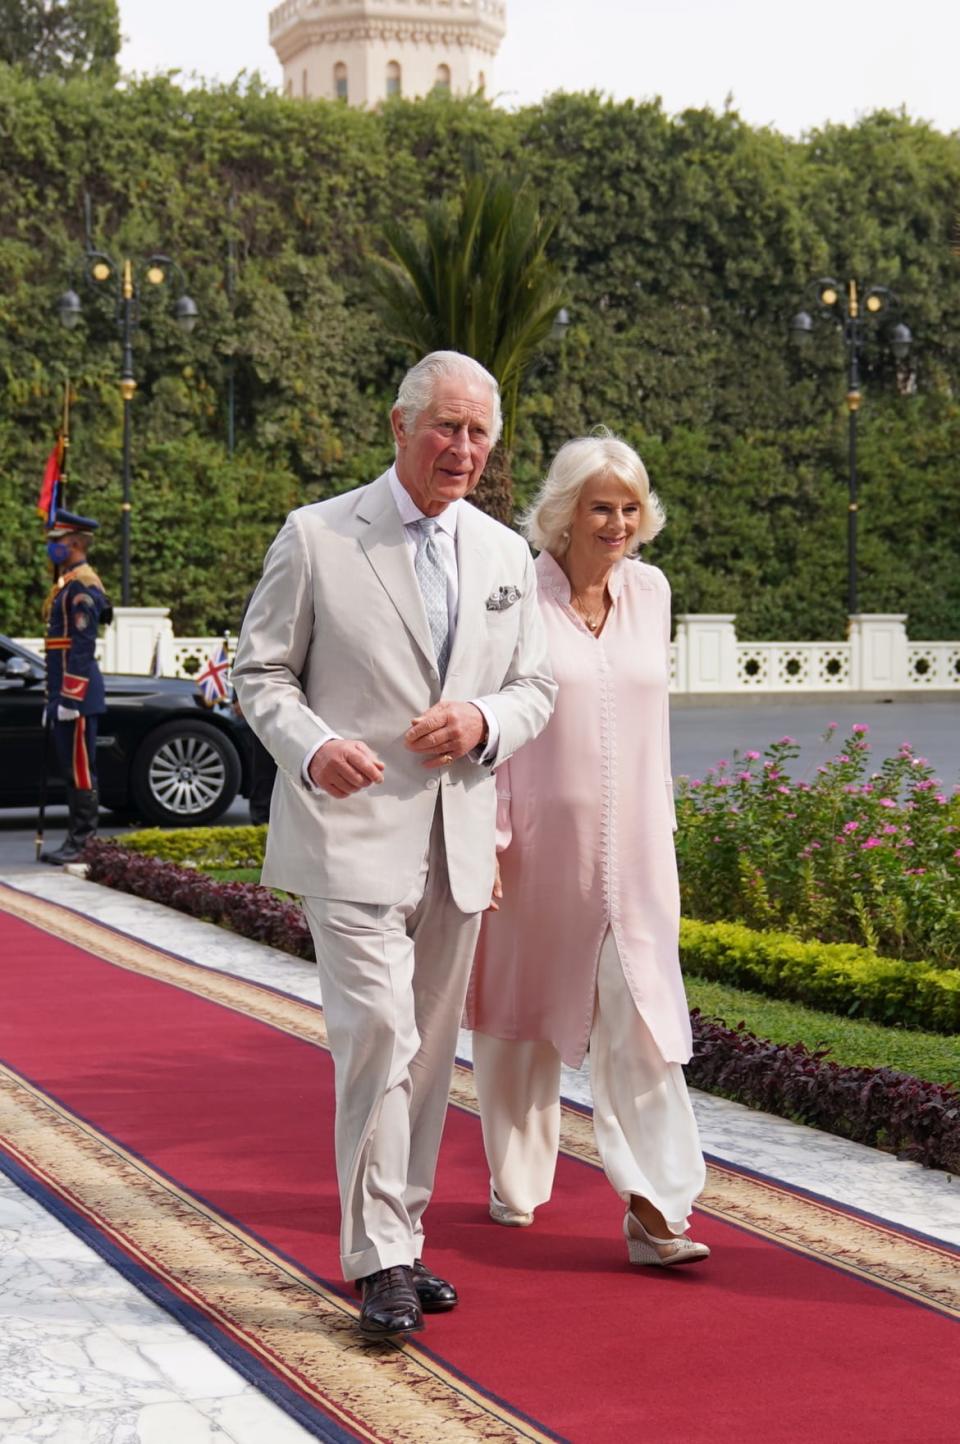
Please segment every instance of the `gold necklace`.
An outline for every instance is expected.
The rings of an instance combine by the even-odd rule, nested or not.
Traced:
[[[592,615],[587,613],[579,597],[571,595],[571,603],[590,631],[596,633],[603,621],[607,611],[606,600],[602,602],[599,613]]]

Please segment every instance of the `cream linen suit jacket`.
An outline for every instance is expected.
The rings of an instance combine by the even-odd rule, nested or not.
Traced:
[[[493,883],[496,797],[493,770],[466,757],[441,770],[428,770],[402,740],[412,720],[441,699],[463,701],[482,697],[500,724],[496,766],[540,732],[551,714],[556,688],[550,669],[532,558],[525,540],[467,503],[460,507],[457,535],[459,586],[457,625],[443,687],[403,526],[385,474],[370,485],[292,512],[267,554],[262,578],[247,610],[231,675],[245,718],[278,763],[262,882],[308,896],[392,906],[411,892],[426,852],[439,793],[451,891],[457,907],[470,914],[488,907]],[[323,729],[365,741],[385,765],[383,781],[342,800],[312,790],[303,782],[302,765]],[[487,608],[491,597],[509,604]]]

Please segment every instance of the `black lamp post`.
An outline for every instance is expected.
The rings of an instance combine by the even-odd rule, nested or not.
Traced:
[[[885,328],[882,334],[897,362],[907,360],[912,343],[912,335],[908,326],[902,322],[886,327],[890,312],[897,304],[895,295],[887,288],[878,286],[859,287],[855,280],[849,280],[845,295],[842,287],[830,277],[815,282],[820,315],[831,319],[841,326],[848,362],[848,388],[846,398],[849,417],[848,527],[847,532],[848,567],[848,613],[854,615],[858,610],[857,544],[858,489],[857,466],[857,418],[862,397],[860,363],[867,337],[867,324],[873,322]],[[790,326],[791,341],[799,348],[807,348],[812,342],[815,330],[814,318],[802,309],[792,319]]]
[[[139,263],[126,259],[119,266],[108,254],[91,249],[89,244],[80,263],[84,280],[91,289],[112,292],[117,326],[122,345],[120,388],[123,404],[123,453],[122,470],[123,490],[121,544],[122,579],[121,592],[123,606],[130,606],[130,571],[132,440],[131,406],[137,386],[133,365],[133,339],[140,321],[140,297],[144,286],[159,288],[174,285],[177,291],[172,313],[179,327],[188,334],[195,328],[199,315],[196,303],[186,292],[183,275],[176,262],[164,254],[155,253]],[[82,318],[83,307],[77,291],[72,286],[59,298],[58,309],[61,322],[68,329],[74,329]]]

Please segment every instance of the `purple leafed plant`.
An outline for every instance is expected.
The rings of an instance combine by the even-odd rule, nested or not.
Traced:
[[[800,1042],[788,1046],[755,1037],[742,1023],[733,1030],[693,1009],[694,1057],[684,1070],[691,1086],[873,1146],[926,1165],[960,1173],[960,1094],[955,1089],[890,1069],[845,1066],[829,1061],[824,1050],[812,1051]]]
[[[127,850],[115,842],[94,840],[86,845],[83,858],[91,880],[171,907],[195,917],[216,923],[241,935],[312,961],[314,957],[312,939],[299,904],[277,896],[272,890],[252,883],[220,882],[195,869],[179,866]]]

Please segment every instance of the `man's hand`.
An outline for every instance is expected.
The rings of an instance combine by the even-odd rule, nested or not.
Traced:
[[[495,874],[491,900],[488,906],[487,910],[498,911],[503,894],[500,864],[498,857],[495,861]]]
[[[310,761],[308,775],[315,785],[336,799],[346,798],[373,784],[382,782],[385,767],[366,744],[359,740],[332,739],[319,748]]]
[[[409,750],[425,755],[423,764],[427,769],[447,766],[471,752],[483,741],[487,731],[486,720],[479,708],[472,703],[452,702],[439,702],[420,717],[414,718],[404,738],[405,745]]]

